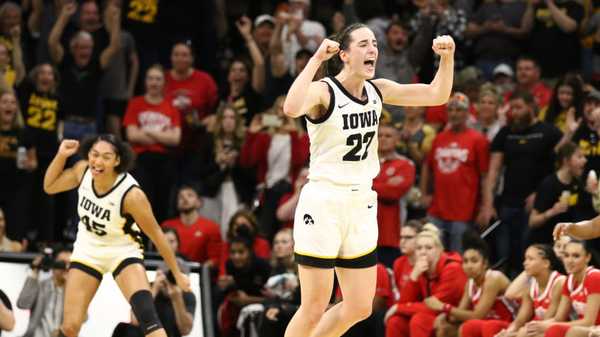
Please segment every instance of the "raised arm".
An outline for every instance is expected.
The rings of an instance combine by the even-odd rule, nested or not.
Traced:
[[[110,26],[109,29],[110,37],[110,41],[108,46],[101,52],[100,57],[100,65],[102,69],[106,69],[115,53],[121,48],[121,9],[113,5],[109,5],[106,10],[107,22]]]
[[[151,205],[143,191],[139,188],[132,188],[125,196],[123,206],[124,213],[132,216],[136,223],[155,245],[158,251],[163,258],[175,277],[178,286],[184,291],[190,291],[189,279],[181,272],[177,264],[176,258],[153,214]]]
[[[452,37],[446,35],[434,39],[432,48],[441,58],[438,70],[433,80],[430,84],[400,84],[390,80],[384,79],[378,79],[373,81],[382,93],[384,103],[393,105],[404,106],[434,106],[441,105],[447,102],[452,89],[454,73],[454,57],[455,45]]]
[[[12,57],[13,67],[15,71],[16,78],[15,79],[15,85],[19,85],[25,76],[25,68],[23,60],[23,54],[21,44],[21,28],[17,25],[10,30],[13,46]]]
[[[258,93],[263,93],[265,86],[265,65],[264,58],[256,42],[253,37],[251,32],[252,24],[251,20],[248,17],[244,16],[237,21],[236,20],[236,25],[245,42],[248,49],[253,63],[252,72],[252,88]]]
[[[86,167],[87,167],[87,162],[82,160],[77,163],[71,168],[65,169],[66,162],[69,157],[76,153],[79,147],[79,142],[75,140],[63,140],[56,155],[48,167],[45,174],[43,185],[44,191],[48,194],[54,194],[70,190],[78,186],[81,180]]]
[[[281,78],[287,73],[288,69],[288,65],[286,62],[285,55],[283,51],[282,37],[283,27],[285,23],[285,18],[283,17],[284,13],[279,13],[276,18],[274,30],[271,38],[269,47],[270,57],[270,62],[271,72],[274,78]]]
[[[49,50],[50,56],[52,60],[56,65],[62,62],[64,55],[64,49],[62,45],[60,40],[66,26],[69,20],[74,13],[77,9],[77,5],[73,2],[63,6],[58,18],[51,31],[48,40]]]
[[[327,84],[320,82],[312,82],[313,79],[323,62],[325,62],[334,55],[339,52],[339,43],[328,39],[325,39],[302,71],[294,81],[288,92],[283,106],[284,112],[287,116],[295,118],[299,117],[308,113],[309,115],[318,113],[318,106],[328,106],[329,102]]]
[[[39,38],[41,22],[41,18],[43,13],[44,7],[44,0],[32,0],[32,10],[28,20],[27,24],[29,31],[34,38]]]

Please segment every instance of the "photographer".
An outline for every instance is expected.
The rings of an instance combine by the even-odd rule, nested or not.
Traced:
[[[17,300],[17,307],[21,309],[31,310],[29,322],[27,329],[23,337],[37,337],[42,336],[46,337],[55,336],[57,333],[63,318],[64,291],[69,263],[72,251],[65,249],[58,250],[53,257],[52,250],[47,248],[43,254],[35,258],[31,265],[31,273],[26,280]],[[40,280],[39,274],[40,270],[47,271],[52,270],[52,275],[49,279]]]

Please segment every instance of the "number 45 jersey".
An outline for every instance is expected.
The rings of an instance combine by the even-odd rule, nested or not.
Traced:
[[[142,250],[142,243],[141,232],[131,216],[123,213],[123,205],[126,194],[133,188],[138,186],[137,181],[128,173],[119,174],[112,188],[104,194],[97,193],[93,183],[91,171],[86,168],[78,190],[78,208],[79,222],[76,246],[81,244],[83,249],[92,249],[91,247],[102,247],[135,246]]]
[[[362,100],[351,95],[335,77],[328,77],[321,80],[327,83],[331,99],[327,112],[320,118],[315,120],[306,115],[308,132],[310,140],[310,158],[309,179],[315,181],[327,181],[342,185],[366,185],[371,186],[373,179],[379,174],[378,143],[378,129],[382,106],[382,95],[371,81],[364,81]]]

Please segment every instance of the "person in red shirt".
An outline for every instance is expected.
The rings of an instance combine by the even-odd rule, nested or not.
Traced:
[[[553,320],[547,321],[534,321],[527,324],[528,335],[532,335],[548,337],[565,337],[567,334],[574,337],[583,336],[587,337],[591,329],[600,324],[600,270],[594,268],[589,265],[592,255],[585,242],[574,240],[566,245],[563,262],[569,275],[563,286],[561,300],[557,313]],[[573,311],[576,317],[570,318]]]
[[[183,186],[179,188],[177,196],[177,208],[179,212],[179,217],[164,221],[161,225],[164,228],[172,228],[176,230],[180,239],[179,252],[190,261],[209,264],[211,266],[215,267],[219,266],[219,261],[222,250],[222,240],[219,226],[211,220],[201,217],[198,210],[201,206],[201,200],[194,188],[190,186]]]
[[[229,241],[236,236],[242,236],[251,238],[253,242],[253,252],[256,257],[267,260],[270,259],[271,253],[271,248],[269,242],[258,234],[258,224],[256,218],[253,213],[245,209],[241,209],[234,214],[229,222],[227,231],[226,240],[223,246],[220,262],[219,276],[225,275],[225,264],[229,257],[230,246]]]
[[[180,41],[174,45],[171,52],[171,60],[172,68],[166,74],[165,94],[173,106],[180,112],[182,119],[182,139],[179,149],[184,157],[184,161],[188,160],[190,155],[201,147],[206,125],[210,123],[218,101],[218,89],[215,81],[210,74],[193,68],[194,57],[191,45]]]
[[[422,205],[429,206],[428,213],[431,221],[444,232],[444,242],[447,248],[453,251],[460,251],[462,235],[474,218],[476,213],[479,200],[480,183],[488,170],[489,160],[489,143],[486,137],[477,131],[466,126],[468,116],[469,101],[465,94],[455,93],[448,101],[449,127],[437,135],[432,144],[432,148],[422,169],[420,187],[423,196]]]
[[[503,296],[511,281],[501,272],[490,269],[488,248],[486,243],[473,231],[467,231],[463,238],[463,270],[469,279],[458,307],[445,303],[434,297],[425,299],[425,304],[430,308],[441,313],[437,318],[435,323],[437,335],[454,335],[458,332],[461,337],[481,337],[484,324],[490,325],[499,331],[509,325],[512,320],[516,303],[509,301]]]
[[[415,180],[415,167],[412,161],[400,155],[396,151],[395,146],[398,141],[398,130],[391,125],[382,123],[379,127],[378,138],[379,143],[378,147],[378,151],[380,162],[380,170],[378,175],[373,181],[373,190],[377,191],[378,199],[378,206],[377,219],[379,231],[377,253],[379,261],[383,263],[386,267],[392,267],[394,261],[400,254],[399,248],[400,240],[401,216],[400,201],[412,186]]]
[[[425,299],[434,297],[443,302],[456,306],[462,296],[467,279],[461,265],[461,256],[455,253],[445,253],[438,228],[431,224],[426,224],[416,238],[416,261],[408,281],[401,290],[400,301],[391,307],[386,314],[386,337],[430,337],[434,330],[434,321],[438,313],[431,309],[424,303]]]
[[[157,65],[149,68],[146,74],[146,93],[142,96],[133,97],[130,101],[123,121],[127,137],[137,155],[136,164],[133,174],[148,196],[158,221],[165,221],[170,192],[173,184],[174,170],[174,164],[169,154],[169,147],[177,146],[181,139],[180,114],[163,95],[165,76],[161,66]]]
[[[541,109],[547,107],[552,97],[552,90],[541,81],[541,70],[537,61],[531,57],[527,56],[520,56],[516,63],[516,78],[517,82],[515,90],[510,92],[505,95],[505,102],[509,101],[513,93],[519,91],[524,91],[528,92],[535,97],[536,105]]]
[[[416,257],[415,251],[416,249],[416,235],[422,230],[423,224],[416,220],[410,220],[402,226],[400,238],[400,248],[402,255],[394,261],[393,268],[395,287],[395,301],[399,300],[400,294],[401,291],[409,280],[411,274],[415,263]]]

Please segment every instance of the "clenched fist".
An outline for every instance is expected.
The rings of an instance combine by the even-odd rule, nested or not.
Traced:
[[[438,55],[442,56],[453,56],[455,49],[455,45],[454,41],[452,37],[448,35],[444,35],[438,37],[433,40],[432,48],[434,52]]]

